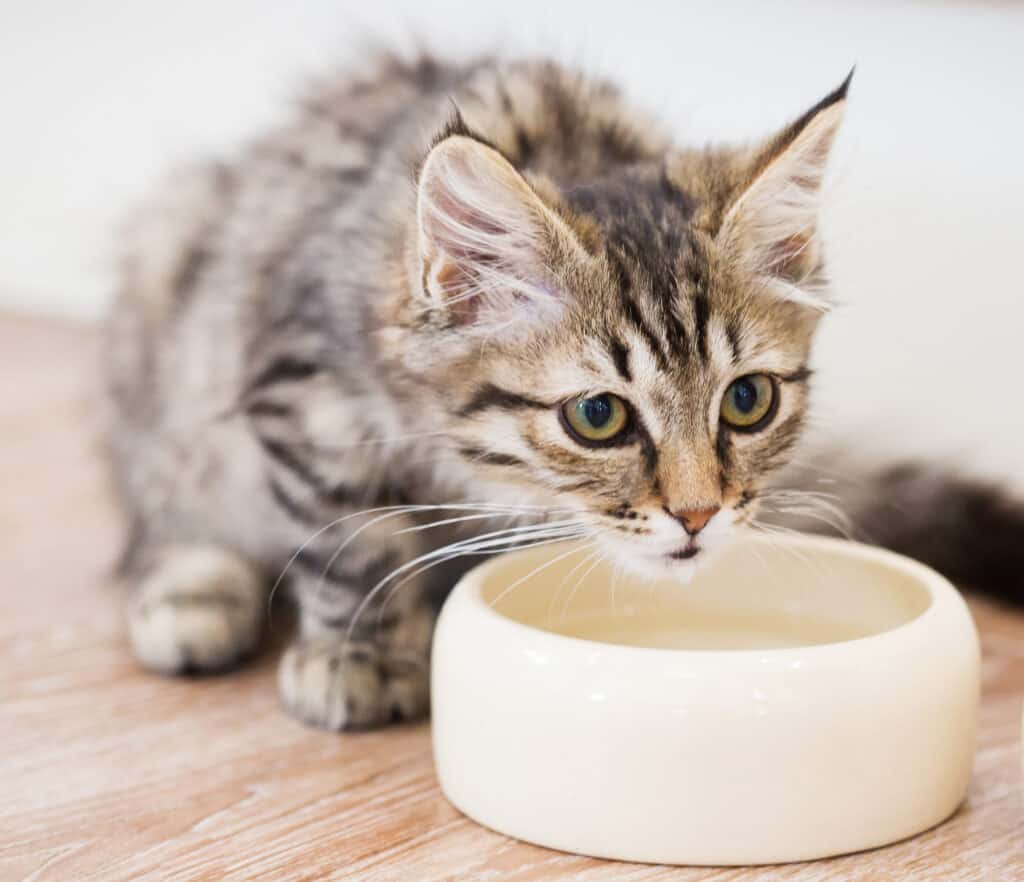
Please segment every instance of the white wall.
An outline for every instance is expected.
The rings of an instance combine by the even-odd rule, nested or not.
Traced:
[[[407,44],[421,34],[433,48],[462,55],[478,47],[550,52],[613,75],[682,134],[696,140],[757,134],[791,117],[837,83],[855,61],[858,65],[829,220],[835,271],[846,307],[829,320],[820,348],[822,414],[833,429],[853,428],[884,446],[962,454],[971,462],[1024,476],[1024,396],[1019,353],[1024,316],[1024,286],[1017,265],[1024,240],[1024,60],[1024,7],[1005,4],[700,2],[558,3],[536,0],[488,5],[457,0],[366,4],[309,0],[296,4],[257,0],[152,2],[49,0],[15,4],[9,0],[0,11],[0,304],[95,316],[106,300],[115,245],[113,223],[123,208],[170,159],[228,146],[274,116],[304,77],[344,58],[351,40],[370,35]]]

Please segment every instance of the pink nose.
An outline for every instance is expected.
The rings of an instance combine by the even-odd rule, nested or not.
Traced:
[[[701,532],[707,524],[720,510],[719,506],[693,510],[682,510],[670,511],[671,516],[680,522],[689,535],[694,536]]]

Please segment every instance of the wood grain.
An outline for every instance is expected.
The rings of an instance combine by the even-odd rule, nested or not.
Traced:
[[[119,531],[94,445],[95,403],[87,392],[96,335],[88,328],[8,316],[0,320],[0,488],[0,598],[0,878],[43,880],[209,879],[309,880],[313,879],[394,880],[753,880],[1024,879],[1024,811],[1021,804],[1020,702],[1024,691],[1024,615],[971,600],[984,648],[984,694],[976,771],[967,804],[945,825],[909,841],[871,852],[806,865],[714,870],[619,864],[552,852],[512,841],[476,826],[445,803],[436,786],[426,724],[347,737],[306,730],[280,712],[273,683],[273,650],[236,676],[187,681],[165,680],[139,672],[130,658],[121,616],[122,591],[109,576]]]

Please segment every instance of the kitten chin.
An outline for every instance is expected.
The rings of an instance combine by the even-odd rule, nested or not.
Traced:
[[[687,584],[701,571],[714,561],[723,549],[730,546],[737,532],[733,529],[727,533],[716,536],[712,542],[699,544],[699,551],[691,557],[684,558],[676,556],[680,548],[655,549],[615,538],[610,540],[604,551],[608,560],[634,575],[646,580],[673,581],[683,585]]]

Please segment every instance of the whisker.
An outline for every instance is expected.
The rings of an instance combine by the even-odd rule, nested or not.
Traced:
[[[529,578],[560,561],[569,555],[588,549],[587,545],[575,546],[562,554],[543,562],[528,573],[508,586],[496,597],[489,604],[492,608],[496,607],[509,593]]]
[[[823,577],[827,576],[827,570],[823,568],[820,560],[816,561],[813,556],[810,556],[789,544],[778,540],[791,536],[801,536],[805,535],[796,530],[780,526],[760,524],[754,521],[750,524],[772,542],[772,546],[785,552],[805,566],[816,571],[818,575]]]
[[[540,525],[536,527],[537,533],[527,535],[520,533],[505,536],[506,531],[497,531],[493,538],[473,538],[460,541],[426,553],[398,567],[382,579],[363,597],[353,613],[347,628],[345,642],[350,641],[357,622],[381,589],[391,580],[426,562],[445,556],[454,551],[464,554],[479,552],[485,550],[496,551],[519,542],[537,540],[530,547],[576,537],[583,534],[581,525],[574,524],[558,529],[550,529],[548,525]]]
[[[835,503],[840,499],[835,494],[804,490],[774,490],[763,493],[761,499],[769,504],[761,507],[769,513],[808,518],[822,523],[848,540],[853,540],[858,531],[847,513]]]
[[[395,535],[418,532],[461,522],[497,517],[501,516],[501,512],[493,515],[479,514],[444,519],[426,524],[409,527],[396,531]],[[549,511],[536,512],[537,517],[555,514],[571,514],[572,510],[566,509],[557,510],[553,509]],[[508,517],[524,517],[531,513],[512,512],[506,513]]]
[[[318,596],[326,584],[327,575],[335,563],[344,551],[361,532],[379,522],[405,512],[398,512],[379,516],[367,524],[362,526],[344,541],[339,548],[335,550],[324,565],[315,591]],[[515,526],[477,536],[463,541],[470,541],[531,529],[545,528],[565,524],[574,523],[574,521],[557,522],[522,526]],[[496,517],[506,516],[510,513],[505,509],[500,509],[489,516]],[[400,530],[391,535],[398,535],[406,530]],[[405,528],[410,531],[416,529],[415,527]]]
[[[411,510],[412,506],[384,506],[362,511],[337,518],[316,530],[303,542],[299,546],[289,559],[275,581],[268,597],[268,615],[272,600],[281,582],[290,568],[308,545],[325,532],[352,518],[378,511],[392,511],[398,509],[402,511]]]
[[[352,519],[380,512],[398,513],[424,512],[434,510],[471,510],[475,511],[498,508],[492,503],[456,503],[452,504],[412,504],[381,506],[365,509],[336,518],[316,530],[297,547],[274,582],[267,600],[269,614],[272,600],[287,572],[301,554],[310,544],[327,531]],[[543,506],[527,506],[516,506],[522,510],[533,509],[543,509]],[[511,510],[513,506],[501,506],[501,510]]]
[[[610,603],[611,611],[614,615],[617,609],[617,590],[618,584],[625,571],[621,562],[617,560],[613,560],[612,574],[610,581]]]
[[[597,552],[592,552],[576,563],[563,578],[556,589],[552,593],[548,606],[546,614],[546,620],[549,625],[554,621],[554,607],[557,601],[568,581],[581,567],[586,565]],[[588,543],[587,547],[593,548],[596,547],[596,540],[592,543]]]
[[[584,583],[591,572],[601,563],[603,559],[599,548],[593,555],[594,559],[591,564],[576,581],[576,583],[563,604],[560,621],[564,622],[567,615],[569,606],[575,594]]]
[[[375,631],[379,632],[386,609],[401,587],[418,576],[430,570],[460,557],[478,556],[480,555],[489,556],[495,553],[491,548],[481,550],[456,550],[439,559],[430,561],[406,576],[389,588],[377,613],[375,624]],[[509,550],[523,550],[550,543],[546,542],[536,542],[520,546],[516,546]],[[563,537],[559,536],[553,542],[565,541]]]

